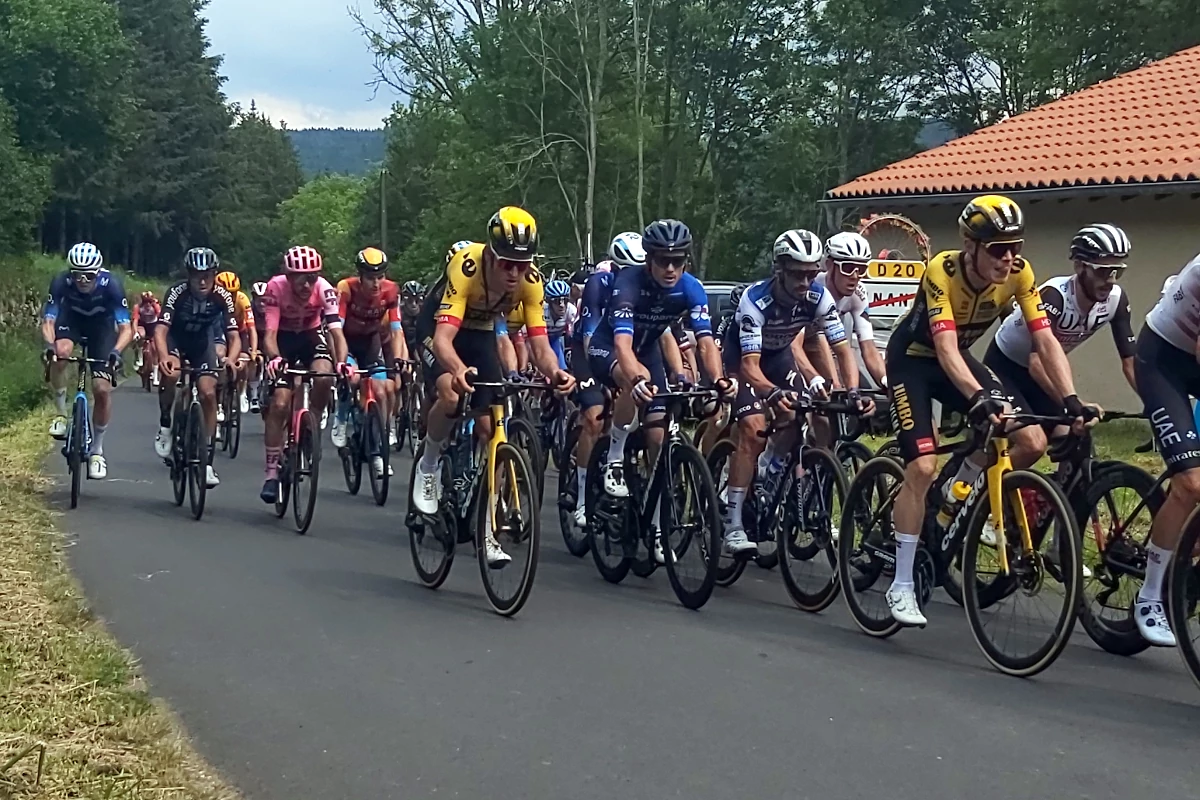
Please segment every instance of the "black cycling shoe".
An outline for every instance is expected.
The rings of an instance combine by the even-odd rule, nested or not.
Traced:
[[[277,502],[280,488],[280,482],[278,478],[266,480],[260,493],[260,497],[264,503],[273,504]]]

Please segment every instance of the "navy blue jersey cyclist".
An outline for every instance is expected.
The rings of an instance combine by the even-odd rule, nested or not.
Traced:
[[[89,454],[88,475],[89,479],[103,479],[108,475],[103,450],[104,435],[111,418],[111,393],[122,351],[132,341],[133,332],[127,298],[121,280],[103,267],[103,256],[95,244],[78,243],[68,253],[69,269],[52,279],[43,313],[42,333],[50,366],[49,380],[54,392],[57,413],[49,432],[56,438],[64,438],[67,430],[65,372],[66,362],[57,360],[71,357],[76,344],[86,342],[87,352],[92,359],[93,390],[94,394],[92,429],[93,437]]]

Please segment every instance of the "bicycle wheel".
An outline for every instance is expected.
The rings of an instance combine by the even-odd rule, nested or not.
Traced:
[[[964,606],[973,636],[989,662],[1002,673],[1022,677],[1035,675],[1051,665],[1065,647],[1073,630],[1081,599],[1081,570],[1078,530],[1061,489],[1039,473],[1017,469],[1003,476],[1003,529],[1010,573],[1001,575],[996,547],[983,543],[984,524],[988,518],[988,502],[976,503],[967,522],[967,534],[963,549]],[[1034,551],[1024,551],[1015,514],[1018,508],[1023,509],[1031,529]],[[1013,586],[989,606],[981,602],[981,593],[992,591],[993,584]],[[1016,621],[1020,616],[1030,620],[1023,630],[999,627],[1006,621]]]
[[[522,417],[511,417],[506,419],[507,439],[515,446],[523,451],[527,457],[527,461],[530,466],[539,465],[544,467],[537,470],[535,474],[536,484],[534,490],[537,506],[541,507],[543,495],[545,474],[543,449],[540,443],[538,433],[532,423]]]
[[[172,445],[171,458],[169,463],[173,492],[173,499],[176,506],[182,506],[187,494],[189,468],[188,467],[185,449],[186,435],[186,416],[180,411],[172,411]]]
[[[286,514],[290,504],[292,485],[292,463],[294,448],[290,439],[285,441],[278,474],[280,485],[274,508],[277,518],[282,519]]]
[[[711,473],[700,451],[687,441],[670,445],[666,463],[669,470],[665,487],[659,497],[665,565],[672,588],[683,607],[694,610],[703,606],[711,596],[714,587],[721,546],[722,529],[717,497]]]
[[[894,575],[895,549],[892,508],[904,476],[902,466],[889,456],[875,457],[861,468],[847,489],[839,526],[837,562],[838,579],[851,616],[863,632],[878,638],[890,637],[902,628],[892,617],[885,595]]]
[[[707,456],[707,463],[714,482],[718,500],[718,510],[723,521],[725,517],[729,462],[736,450],[736,443],[731,439],[727,438],[714,443]],[[747,559],[736,559],[722,547],[719,552],[715,578],[715,585],[722,587],[733,586],[746,569]],[[702,426],[709,421],[703,420]],[[746,500],[750,501],[749,492]]]
[[[1194,511],[1184,524],[1183,531],[1170,565],[1167,586],[1170,625],[1175,633],[1183,664],[1196,683],[1200,687],[1200,617],[1197,612],[1200,602],[1200,514]]]
[[[539,508],[534,496],[537,486],[533,471],[523,451],[508,442],[497,445],[493,464],[487,465],[494,481],[494,488],[489,497],[486,485],[477,502],[477,556],[486,594],[494,610],[502,616],[513,616],[523,607],[531,592],[537,568],[540,545],[540,522]],[[494,568],[488,563],[484,535],[489,529],[502,549],[510,556],[511,560],[501,568]]]
[[[227,452],[230,447],[231,402],[233,398],[233,389],[227,380],[220,388],[218,394],[219,407],[224,411],[224,421],[218,423],[218,428],[221,450]]]
[[[849,485],[846,475],[837,458],[827,450],[816,448],[805,448],[802,456],[803,476],[796,478],[793,470],[786,477],[776,518],[777,550],[780,554],[780,569],[787,592],[799,609],[815,613],[822,611],[834,602],[840,589],[837,566],[838,531]]]
[[[409,434],[409,446],[411,453],[415,459],[419,447],[424,437],[423,420],[423,399],[421,387],[414,382],[414,388],[410,395],[410,402],[406,407],[407,411]]]
[[[575,521],[575,511],[578,500],[578,483],[577,450],[580,428],[574,426],[569,433],[565,447],[565,454],[558,478],[558,511],[560,527],[567,550],[573,555],[580,558],[587,554],[589,543],[586,529],[577,525]]]
[[[835,452],[848,480],[852,478],[865,463],[875,456],[867,446],[859,441],[848,441],[839,443],[836,448]]]
[[[874,452],[874,457],[888,457],[902,464],[903,459],[899,443],[897,439],[893,438],[886,441]]]
[[[240,449],[242,414],[240,408],[240,399],[235,387],[231,396],[230,406],[227,412],[227,419],[228,429],[226,439],[228,443],[230,459],[236,459]]]
[[[1076,513],[1082,536],[1081,558],[1091,574],[1084,577],[1079,622],[1091,639],[1107,652],[1119,655],[1136,655],[1151,646],[1138,631],[1133,615],[1133,606],[1144,578],[1145,550],[1144,544],[1153,518],[1164,500],[1163,492],[1150,474],[1134,466],[1122,463],[1108,467],[1083,489],[1083,497]]]
[[[585,502],[589,548],[598,572],[608,583],[619,584],[627,576],[631,566],[632,556],[627,554],[623,537],[629,518],[630,499],[614,499],[605,493],[601,476],[601,467],[607,460],[609,438],[603,435],[594,446],[588,469]]]
[[[207,487],[207,468],[209,461],[209,444],[205,426],[202,406],[197,402],[192,402],[187,415],[185,446],[185,452],[189,503],[192,515],[197,520],[201,519],[205,507]]]
[[[344,480],[348,491],[352,496],[357,496],[361,488],[363,461],[362,447],[360,443],[364,433],[361,423],[361,417],[357,409],[353,409],[350,413],[347,422],[347,446],[337,449],[343,469]]]
[[[73,405],[71,427],[67,438],[66,453],[71,486],[70,505],[72,509],[77,508],[87,461],[87,436],[88,416],[87,401],[82,397],[77,397]]]
[[[318,420],[311,410],[305,409],[300,412],[298,424],[298,438],[293,449],[295,460],[291,470],[293,513],[298,534],[306,534],[312,522],[316,503],[320,461],[320,432]]]
[[[373,403],[366,415],[366,448],[365,453],[370,484],[374,501],[379,506],[386,505],[390,483],[388,474],[390,459],[390,451],[382,413],[378,405]],[[382,460],[382,471],[377,474],[375,458]]]
[[[448,577],[454,559],[457,533],[457,521],[446,499],[452,497],[452,487],[449,477],[448,462],[444,457],[440,463],[444,499],[436,517],[430,518],[419,513],[414,507],[412,494],[416,479],[416,464],[423,449],[422,444],[410,470],[410,488],[408,496],[408,507],[405,519],[409,534],[410,550],[415,570],[421,583],[428,588],[438,589]]]

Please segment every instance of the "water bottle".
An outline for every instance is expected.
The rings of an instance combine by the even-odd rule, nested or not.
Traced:
[[[943,529],[949,526],[961,505],[971,493],[971,485],[961,481],[951,481],[948,492],[937,514],[937,525]]]

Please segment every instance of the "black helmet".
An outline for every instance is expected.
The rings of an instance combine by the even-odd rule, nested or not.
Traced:
[[[424,292],[424,288],[418,281],[410,280],[403,285],[402,290],[403,296],[416,297],[422,296]]]
[[[1131,249],[1131,244],[1125,232],[1120,228],[1111,224],[1097,223],[1083,228],[1076,233],[1070,245],[1070,256],[1072,260],[1090,261],[1102,258],[1127,258]]]
[[[646,227],[642,237],[642,243],[647,254],[684,255],[690,254],[692,242],[692,236],[688,227],[682,222],[672,219],[660,219],[652,222]]]
[[[743,283],[734,287],[730,294],[730,300],[735,310],[739,304],[744,292],[748,285]]]

